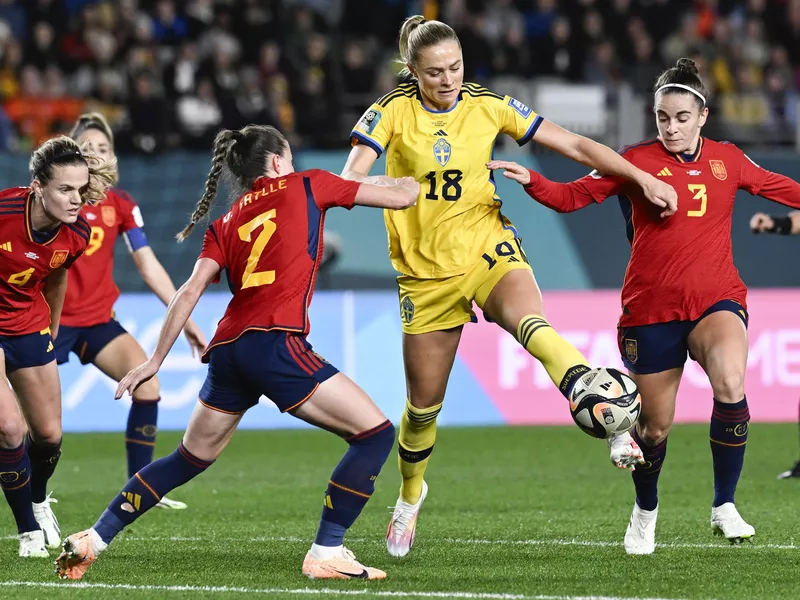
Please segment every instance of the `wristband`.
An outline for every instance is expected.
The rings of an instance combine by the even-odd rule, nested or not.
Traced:
[[[768,233],[774,233],[780,235],[788,235],[792,233],[792,219],[788,216],[771,216],[774,224],[773,227],[767,230]]]

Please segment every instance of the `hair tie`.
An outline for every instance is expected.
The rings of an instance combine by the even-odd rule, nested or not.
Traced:
[[[655,91],[655,95],[667,88],[679,88],[690,92],[700,98],[704,107],[706,104],[706,99],[701,93],[689,86],[683,84],[675,83],[669,83],[671,84],[666,84],[660,87]]]
[[[82,153],[78,150],[72,150],[54,156],[49,159],[45,160],[41,166],[36,170],[34,174],[34,178],[38,177],[39,173],[47,167],[52,164],[64,158],[75,156],[76,157],[80,157],[85,159]]]

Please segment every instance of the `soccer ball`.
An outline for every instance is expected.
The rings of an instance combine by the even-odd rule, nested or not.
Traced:
[[[634,381],[628,376],[613,368],[595,368],[582,375],[574,385],[569,399],[572,418],[581,430],[594,437],[605,438],[626,432],[632,428],[638,420],[641,409],[641,401],[638,389]]]

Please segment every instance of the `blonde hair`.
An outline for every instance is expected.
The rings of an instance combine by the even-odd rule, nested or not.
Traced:
[[[88,130],[93,129],[103,133],[108,139],[113,152],[114,146],[114,135],[110,126],[104,115],[98,112],[82,113],[78,118],[70,132],[69,136],[76,140]],[[115,167],[113,185],[117,184],[119,177],[118,171]]]
[[[205,185],[204,193],[198,201],[186,227],[175,236],[179,242],[184,241],[191,233],[195,225],[207,218],[217,194],[220,179],[224,176],[231,197],[236,198],[252,187],[256,180],[266,174],[268,158],[272,155],[282,155],[288,147],[288,142],[275,127],[251,124],[240,130],[235,131],[224,129],[219,132],[214,141],[212,152],[212,164]]]
[[[427,21],[423,15],[415,15],[406,19],[400,29],[399,46],[401,61],[405,66],[400,72],[400,76],[404,78],[414,78],[408,65],[416,68],[420,52],[426,48],[447,41],[453,41],[460,46],[460,42],[455,32],[448,24],[435,20]]]
[[[79,191],[83,201],[92,205],[99,203],[105,198],[106,194],[116,181],[116,160],[108,161],[101,161],[96,156],[77,144],[72,138],[63,135],[49,139],[32,153],[29,163],[29,171],[32,181],[37,179],[42,186],[48,185],[53,179],[55,166],[78,165],[87,165],[89,172],[89,181],[85,187]]]

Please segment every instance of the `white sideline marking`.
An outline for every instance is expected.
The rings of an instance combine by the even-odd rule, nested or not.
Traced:
[[[450,598],[484,600],[670,600],[662,598],[633,598],[610,596],[527,595],[517,594],[458,592],[451,591],[433,592],[412,592],[371,590],[367,589],[347,590],[324,588],[254,588],[219,586],[157,585],[110,584],[79,582],[62,582],[12,581],[8,582],[0,582],[0,587],[52,588],[69,589],[105,589],[116,590],[182,592],[232,593],[270,595],[285,594],[323,596],[353,596],[407,598]]]
[[[442,542],[459,545],[540,546],[573,546],[596,547],[622,547],[622,542],[591,540],[565,539],[529,539],[525,540],[450,538],[438,538]],[[238,540],[234,538],[208,536],[204,537],[194,536],[157,536],[149,537],[127,536],[123,535],[117,539],[116,543],[127,541],[138,542],[198,542],[216,539]],[[717,543],[701,543],[673,542],[657,543],[656,546],[662,548],[691,549],[714,549],[727,548],[731,546],[723,540]],[[293,536],[260,536],[238,541],[245,541],[255,543],[277,542],[310,544],[313,539]],[[800,550],[800,545],[747,542],[737,546],[753,550]],[[377,540],[373,538],[347,538],[347,542],[358,543],[382,543],[382,540]],[[0,536],[0,540],[17,540],[19,536]]]

